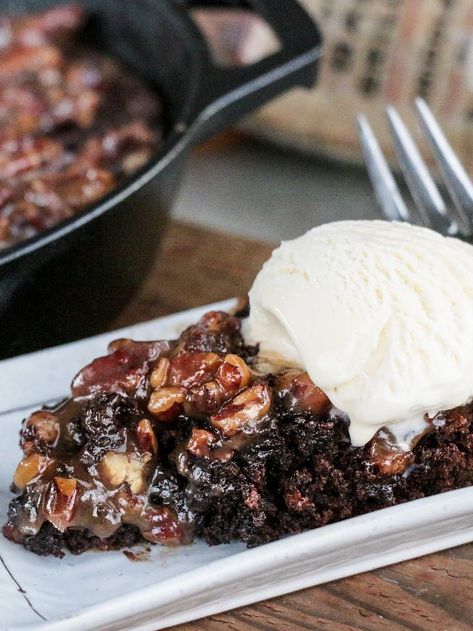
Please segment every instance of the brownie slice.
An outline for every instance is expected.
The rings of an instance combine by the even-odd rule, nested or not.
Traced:
[[[108,355],[92,362],[74,378],[71,397],[54,409],[40,410],[24,421],[20,439],[25,456],[14,474],[13,490],[18,494],[10,504],[8,521],[3,530],[5,536],[38,554],[62,555],[65,548],[76,554],[89,549],[118,549],[142,541],[172,545],[184,544],[199,536],[212,545],[239,539],[253,546],[359,514],[473,483],[473,404],[436,415],[411,451],[402,451],[384,428],[364,447],[353,448],[348,435],[349,419],[335,408],[304,371],[292,368],[276,369],[264,364],[255,347],[246,347],[240,331],[241,319],[221,312],[210,312],[173,342],[137,342],[122,339],[111,344]]]

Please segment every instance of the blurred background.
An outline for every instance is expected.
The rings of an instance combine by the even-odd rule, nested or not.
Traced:
[[[418,95],[427,101],[467,170],[473,172],[473,0],[299,0],[318,25],[324,39],[315,87],[293,89],[256,112],[253,107],[292,85],[307,85],[313,74],[303,74],[319,53],[319,37],[309,18],[288,0],[145,0],[117,3],[112,0],[77,0],[77,5],[61,6],[64,0],[0,0],[5,15],[0,21],[0,127],[5,139],[0,149],[0,248],[18,247],[11,260],[0,252],[0,316],[5,356],[50,345],[236,295],[244,295],[277,241],[293,238],[327,220],[379,217],[360,151],[356,123],[357,113],[366,114],[386,155],[396,169],[385,113],[386,104],[394,104],[435,170],[418,128],[412,105]],[[184,169],[184,179],[177,187],[181,166],[172,150],[159,164],[159,173],[146,184],[113,196],[113,190],[166,150],[166,131],[177,129],[189,142],[196,130],[205,138],[239,119],[239,124],[194,149]],[[189,11],[210,45],[212,65],[195,30],[176,27]],[[7,14],[52,7],[41,14],[7,18]],[[283,42],[257,13],[258,8],[276,28]],[[267,58],[267,62],[250,70],[241,68]],[[51,226],[53,231],[43,242],[41,232]],[[178,197],[167,222],[176,185]],[[242,121],[237,114],[255,112]],[[61,221],[72,221],[62,233]],[[20,241],[32,238],[24,249]],[[84,222],[78,215],[90,213]]]
[[[212,229],[272,242],[296,237],[313,226],[328,221],[350,218],[375,218],[379,216],[366,171],[362,167],[306,155],[256,140],[247,135],[235,132],[226,134],[196,150],[189,161],[173,212],[173,218],[194,222]]]
[[[377,211],[359,151],[355,123],[356,112],[366,112],[383,144],[383,148],[390,158],[392,154],[383,108],[386,103],[395,103],[412,129],[417,128],[411,107],[414,96],[421,95],[428,101],[469,171],[473,171],[473,3],[469,0],[300,0],[320,24],[325,39],[324,50],[317,87],[311,91],[297,89],[275,101],[242,124],[239,132],[229,133],[194,151],[175,208],[175,217],[237,234],[273,241],[294,237],[316,224],[335,219],[377,217]],[[218,58],[243,63],[271,46],[271,40],[258,24],[240,19],[224,29],[214,23],[213,28],[201,18],[200,22],[212,40]]]

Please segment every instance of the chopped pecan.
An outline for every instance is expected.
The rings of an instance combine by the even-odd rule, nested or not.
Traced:
[[[199,429],[194,428],[190,437],[186,445],[186,450],[198,457],[210,457],[211,448],[218,440],[216,436],[207,430]]]
[[[14,475],[13,483],[17,490],[23,490],[29,483],[35,480],[42,474],[52,461],[49,457],[35,453],[34,453],[24,458],[18,465]]]
[[[43,451],[49,446],[53,446],[59,436],[59,423],[54,413],[45,410],[33,413],[25,422],[21,434],[21,445],[24,453],[28,455],[37,451]]]
[[[227,354],[224,359],[224,362],[218,368],[216,378],[221,384],[225,391],[230,393],[238,391],[248,386],[251,380],[251,372],[244,360],[236,354]]]
[[[193,387],[189,392],[189,403],[187,411],[191,414],[195,411],[201,414],[211,414],[218,411],[226,399],[224,391],[220,383],[216,380],[212,380],[198,386]]]
[[[153,371],[150,377],[150,385],[155,389],[165,385],[168,377],[170,362],[167,357],[162,357],[159,361],[156,367]]]
[[[392,434],[384,429],[380,429],[367,446],[368,456],[367,463],[371,470],[384,476],[391,476],[402,473],[414,462],[414,455],[412,451],[406,451],[401,448]]]
[[[136,120],[129,123],[108,131],[101,137],[92,137],[85,145],[79,159],[87,164],[93,163],[97,168],[108,170],[114,173],[120,172],[129,173],[137,170],[151,158],[156,142],[156,132],[152,130],[143,122]]]
[[[211,414],[217,412],[225,401],[227,401],[248,385],[251,380],[251,373],[243,359],[233,354],[228,354],[223,357],[214,353],[186,352],[180,352],[178,356],[171,359],[167,376],[167,383],[182,386],[188,389],[186,411],[190,416],[195,412],[199,414]],[[156,370],[155,383],[160,383],[165,367],[158,366]]]
[[[32,172],[48,163],[58,159],[64,151],[64,147],[61,143],[49,138],[42,137],[36,138],[26,136],[17,141],[12,140],[4,142],[0,145],[0,171],[2,178],[13,178],[25,172]]]
[[[74,397],[86,396],[100,391],[127,392],[135,390],[142,384],[148,373],[150,364],[158,359],[161,354],[168,351],[170,347],[169,343],[164,341],[150,342],[137,342],[122,339],[111,343],[109,347],[110,354],[95,360],[80,371],[73,381],[72,386],[72,393]]]
[[[197,324],[190,327],[181,334],[179,348],[182,350],[195,352],[199,351],[203,352],[228,353],[236,352],[244,344],[240,332],[240,320],[234,316],[221,312],[212,311],[205,314]]]
[[[210,422],[228,436],[232,436],[241,431],[250,429],[269,412],[271,405],[271,391],[268,385],[264,383],[258,383],[244,390],[231,401],[223,406],[221,410],[210,418]]]
[[[46,43],[60,40],[76,32],[83,24],[85,20],[85,14],[84,9],[75,4],[67,4],[49,8],[40,14],[34,15],[24,15],[15,19],[13,23],[13,43],[18,43],[25,46],[32,47],[38,47]]]
[[[207,430],[194,428],[192,432],[191,436],[185,446],[185,450],[197,457],[222,462],[227,462],[232,458],[235,452],[235,446],[234,441],[230,440],[222,442],[219,438]]]
[[[52,46],[45,46],[38,48],[17,47],[11,48],[3,53],[0,68],[0,83],[4,85],[18,79],[19,75],[25,75],[29,73],[37,73],[46,68],[59,68],[62,61],[62,57],[59,50]]]
[[[152,424],[149,419],[142,419],[137,425],[136,429],[138,445],[143,452],[149,452],[157,455],[158,449],[158,445],[155,433],[154,432]]]
[[[177,386],[168,386],[166,387],[162,387],[154,391],[151,395],[148,404],[148,411],[155,416],[159,416],[163,414],[171,411],[174,406],[178,406],[184,402],[186,398],[186,393],[185,389]]]
[[[323,391],[314,384],[306,372],[295,369],[291,369],[279,375],[276,381],[276,387],[285,408],[289,411],[297,413],[307,411],[313,414],[321,414],[327,411],[331,405],[330,401]]]
[[[60,477],[54,477],[47,490],[44,505],[44,509],[49,521],[62,532],[67,528],[73,517],[76,506],[78,494],[78,484],[76,479]]]
[[[238,318],[222,311],[209,311],[202,317],[199,323],[207,330],[213,333],[217,332],[228,333],[233,333],[240,330],[240,322]]]
[[[174,386],[181,386],[185,388],[189,388],[203,383],[212,379],[222,362],[222,358],[217,353],[186,352],[182,352],[171,359],[168,377],[168,384]]]
[[[135,454],[119,453],[111,451],[104,456],[99,465],[100,472],[112,487],[117,487],[125,483],[129,485],[130,489],[133,494],[138,494],[144,490],[147,472],[147,465],[151,460],[151,454],[144,454],[140,456]]]
[[[189,538],[179,523],[176,513],[170,508],[166,506],[153,507],[149,506],[145,512],[145,516],[147,523],[147,527],[142,534],[150,542],[169,546],[182,544],[188,542]]]

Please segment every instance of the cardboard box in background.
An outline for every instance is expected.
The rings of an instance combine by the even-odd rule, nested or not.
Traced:
[[[392,152],[383,107],[388,103],[396,105],[412,130],[416,125],[411,103],[416,95],[423,96],[431,106],[466,167],[473,173],[473,2],[466,0],[300,0],[321,25],[325,40],[324,54],[317,86],[311,91],[297,89],[278,99],[243,123],[244,129],[256,135],[283,145],[297,148],[305,152],[327,155],[346,161],[361,160],[356,133],[355,116],[359,111],[367,114],[388,154]]]

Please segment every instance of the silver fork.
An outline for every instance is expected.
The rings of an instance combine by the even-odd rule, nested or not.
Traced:
[[[410,133],[397,112],[392,106],[386,108],[389,124],[393,139],[397,159],[417,209],[420,220],[426,226],[446,235],[469,239],[473,237],[473,183],[458,159],[425,101],[417,97],[415,105],[421,128],[429,144],[455,208],[447,206],[418,149]],[[384,156],[370,124],[365,116],[361,114],[357,117],[359,136],[369,175],[378,203],[385,218],[394,221],[414,222],[415,218],[405,202]]]

